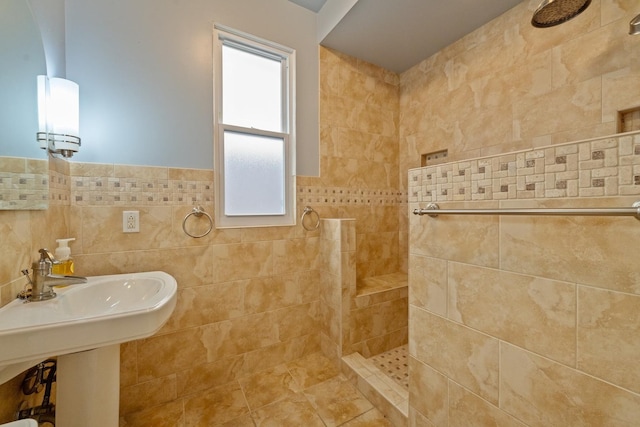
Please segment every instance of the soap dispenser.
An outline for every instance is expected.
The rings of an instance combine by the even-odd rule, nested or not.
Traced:
[[[64,239],[55,239],[59,246],[55,249],[54,256],[58,263],[52,266],[52,273],[59,275],[72,275],[74,272],[74,265],[73,260],[71,257],[71,251],[68,245],[70,241],[74,241],[76,238],[68,238]]]

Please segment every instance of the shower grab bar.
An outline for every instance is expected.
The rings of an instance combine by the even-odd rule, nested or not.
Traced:
[[[636,201],[631,207],[623,208],[519,208],[487,209],[440,209],[439,205],[435,203],[430,203],[425,209],[414,209],[413,215],[427,215],[434,218],[440,215],[521,215],[564,216],[633,216],[640,221],[640,201]]]

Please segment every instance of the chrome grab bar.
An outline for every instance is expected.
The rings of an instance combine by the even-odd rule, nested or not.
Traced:
[[[623,208],[514,208],[492,209],[441,209],[437,203],[430,203],[425,209],[414,209],[413,215],[427,215],[434,218],[440,215],[532,215],[555,216],[633,216],[640,221],[640,201],[636,201],[631,207]]]

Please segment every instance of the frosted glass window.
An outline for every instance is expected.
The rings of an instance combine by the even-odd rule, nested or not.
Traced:
[[[241,215],[284,215],[285,187],[285,171],[284,167],[285,155],[285,144],[283,138],[278,138],[224,131],[224,188],[225,200],[224,204],[225,214],[230,216]]]
[[[240,126],[278,132],[283,132],[282,103],[282,69],[281,58],[265,55],[258,51],[249,51],[244,47],[236,48],[223,43],[222,50],[222,89],[223,95],[222,122],[228,125]]]
[[[219,24],[214,24],[214,124],[215,228],[282,226],[296,225],[295,174],[295,50],[278,44]]]

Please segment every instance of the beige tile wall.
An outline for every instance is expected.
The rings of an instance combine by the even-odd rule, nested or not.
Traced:
[[[637,357],[631,356],[640,350],[638,309],[640,271],[631,249],[640,237],[638,221],[632,218],[449,216],[434,218],[409,215],[410,351],[410,421],[413,426],[522,425],[636,425],[640,416]],[[639,11],[636,0],[597,0],[580,16],[560,26],[543,30],[531,28],[529,21],[538,1],[526,1],[401,75],[400,171],[420,167],[420,154],[448,148],[451,163],[411,170],[400,188],[409,188],[409,209],[435,202],[449,208],[570,207],[627,207],[640,198],[639,134],[607,138],[616,131],[617,112],[640,106],[639,38],[627,35],[628,23]]]
[[[147,339],[122,345],[121,394],[121,413],[123,420],[136,419],[136,413],[153,407],[158,413],[174,411],[176,403],[189,408],[194,397],[218,385],[236,382],[241,377],[320,350],[319,332],[319,265],[318,232],[307,232],[300,226],[268,229],[214,230],[202,239],[189,238],[182,230],[183,219],[195,204],[201,204],[209,212],[213,212],[213,171],[71,163],[67,176],[70,198],[66,203],[53,203],[49,210],[41,212],[2,212],[7,238],[21,248],[30,247],[18,258],[8,245],[3,245],[7,264],[3,269],[3,303],[10,301],[25,281],[8,268],[28,267],[39,247],[52,247],[55,238],[69,236],[78,238],[71,246],[77,273],[83,275],[111,274],[138,271],[163,270],[174,276],[179,283],[177,308],[169,321],[159,333]],[[123,210],[140,210],[140,233],[126,234],[121,232]],[[15,382],[1,388],[4,394],[16,397],[1,407],[4,420],[11,416],[20,398],[18,393],[6,392]],[[186,225],[193,233],[201,233],[206,220],[191,217]],[[64,191],[55,192],[64,200]]]
[[[353,350],[368,358],[401,346],[407,344],[408,338],[408,301],[407,294],[409,290],[405,287],[397,290],[381,292],[378,302],[371,301],[364,303],[356,301],[356,308],[351,311],[351,337]]]
[[[406,232],[401,225],[406,223],[406,191],[399,191],[400,174],[398,153],[399,109],[399,78],[396,74],[327,48],[320,47],[321,96],[320,113],[321,132],[320,161],[321,177],[316,182],[299,181],[299,203],[309,204],[318,210],[324,218],[356,218],[357,252],[357,279],[401,271],[407,272]]]
[[[358,251],[356,240],[356,221],[352,219],[329,219],[321,221],[320,245],[322,286],[320,293],[321,329],[320,335],[323,352],[334,360],[336,366],[340,366],[340,358],[356,351],[367,358],[407,343],[408,300],[407,296],[406,275],[401,275],[404,286],[385,289],[380,288],[367,294],[361,293],[356,281],[356,255]],[[388,276],[379,276],[381,280]]]
[[[171,319],[159,333],[147,339],[125,344],[122,349],[121,414],[125,420],[136,418],[136,412],[153,407],[159,412],[172,410],[176,401],[185,403],[185,417],[197,417],[198,406],[189,404],[198,396],[216,386],[237,382],[242,377],[319,350],[319,282],[318,232],[305,232],[300,226],[269,229],[215,230],[202,239],[189,238],[182,230],[183,219],[194,204],[200,204],[209,212],[213,212],[213,171],[74,164],[72,168],[72,211],[71,234],[80,237],[80,244],[74,246],[77,269],[89,275],[131,271],[161,269],[173,275],[179,283],[177,307]],[[140,211],[141,232],[137,234],[121,234],[121,211],[134,208]],[[186,224],[193,233],[202,233],[207,219],[191,217]]]
[[[586,11],[576,18],[556,27],[544,29],[533,28],[529,23],[533,12],[540,2],[536,0],[528,0],[400,75],[400,170],[403,175],[408,169],[420,167],[420,154],[449,149],[449,162],[612,134],[616,132],[618,111],[640,106],[639,38],[628,36],[628,23],[638,13],[637,2],[632,0],[594,0]],[[404,174],[399,188],[406,189]]]
[[[352,352],[350,316],[352,301],[355,295],[356,277],[356,221],[352,219],[328,219],[321,221],[321,264],[322,286],[320,292],[320,307],[322,315],[321,340],[323,353],[331,357],[337,367],[340,367],[340,359]]]
[[[35,159],[8,157],[0,157],[0,209],[46,209],[49,197],[49,178],[48,167],[46,159]]]
[[[69,208],[51,197],[54,192],[50,191],[49,209],[30,211],[25,210],[13,211],[0,211],[0,236],[2,236],[2,245],[0,245],[0,306],[4,306],[15,298],[18,292],[28,283],[20,271],[31,267],[31,263],[38,258],[38,248],[55,243],[55,239],[68,233]],[[19,393],[22,377],[20,376],[0,386],[0,422],[12,420],[16,410],[25,397]],[[54,176],[68,174],[68,163],[54,159],[49,160],[49,182],[51,183]],[[39,396],[29,402],[31,406],[40,405],[43,397]]]
[[[481,419],[502,425],[634,425],[640,417],[640,371],[634,355],[640,350],[640,315],[640,270],[630,249],[640,237],[640,223],[633,217],[440,216],[436,218],[410,215],[410,265],[410,403],[414,425],[425,419],[436,425],[468,425],[469,421]],[[411,209],[436,201],[444,208],[544,208],[629,207],[640,198],[640,133],[572,143],[483,159],[473,159],[412,170],[409,174]],[[576,161],[576,178],[586,171],[591,175],[575,194],[529,199],[529,190],[516,190],[512,199],[502,199],[502,192],[481,194],[485,200],[460,201],[433,187],[454,182],[460,175],[448,172],[467,170],[477,164],[496,165],[514,163],[513,177],[533,167],[517,160],[531,153],[582,152],[585,145],[589,150],[586,170]],[[593,190],[594,175],[615,178],[609,195]],[[471,174],[468,188],[477,189],[476,183],[503,179],[487,170],[485,174]],[[540,170],[541,183],[555,180],[555,163],[550,170]],[[593,150],[599,151],[605,143],[610,157],[593,159]]]

